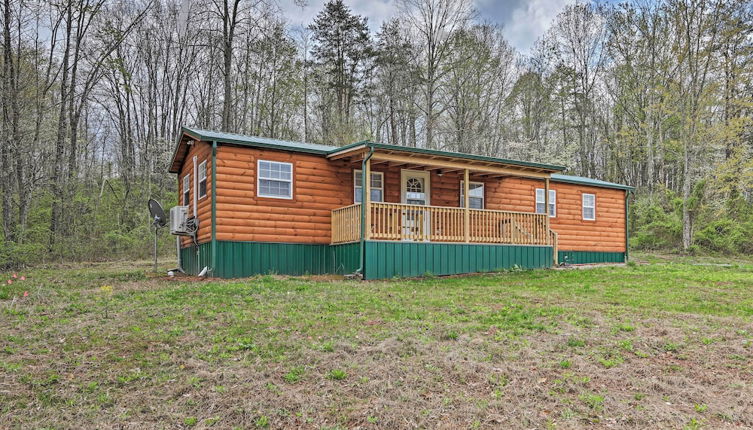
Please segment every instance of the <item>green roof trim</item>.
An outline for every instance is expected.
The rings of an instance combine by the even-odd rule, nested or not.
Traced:
[[[585,177],[566,175],[555,173],[551,175],[551,180],[555,182],[567,183],[605,188],[621,189],[628,191],[633,191],[635,188],[631,186],[599,180]]]
[[[325,155],[341,148],[334,146],[306,143],[267,138],[254,136],[248,136],[244,135],[183,127],[182,131],[187,134],[204,141],[215,141],[219,143],[227,143],[247,146],[264,147],[276,149]]]
[[[516,160],[500,158],[464,153],[448,151],[403,146],[369,142],[364,142],[356,144],[350,145],[337,150],[347,149],[348,147],[360,144],[365,144],[373,147],[377,149],[384,149],[433,155],[446,156],[461,158],[472,160],[500,163],[549,170],[562,171],[567,168],[562,166]]]

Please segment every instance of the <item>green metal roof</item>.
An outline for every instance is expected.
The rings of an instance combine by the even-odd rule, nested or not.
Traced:
[[[341,148],[334,146],[306,143],[267,138],[254,136],[249,136],[237,134],[183,127],[182,131],[187,134],[204,141],[216,141],[219,143],[229,143],[248,146],[265,147],[276,149],[288,150],[325,155]]]
[[[620,189],[629,191],[633,191],[634,187],[626,185],[609,182],[585,177],[566,175],[555,173],[551,175],[551,180],[556,182],[569,183],[581,185],[585,185],[604,188],[609,188]]]
[[[363,145],[378,149],[462,158],[470,160],[492,162],[555,171],[561,171],[566,168],[561,166],[492,157],[463,153],[385,144],[366,141],[362,141],[340,147],[336,146],[307,143],[228,133],[195,128],[183,127],[181,132],[198,140],[222,143],[226,143],[257,147],[263,147],[280,150],[309,153],[320,155],[328,155]],[[174,161],[172,171],[176,168],[176,162],[183,162],[178,158],[179,144],[173,157]]]
[[[562,166],[501,158],[484,156],[472,154],[448,151],[403,146],[369,142],[364,142],[365,145],[372,146],[376,149],[383,149],[443,156],[462,158],[471,160],[492,162],[513,165],[536,168],[550,170],[561,171],[567,168]],[[351,145],[337,149],[341,150],[353,145]]]
[[[462,158],[472,160],[492,162],[558,171],[562,171],[566,168],[561,166],[492,157],[463,153],[385,144],[366,141],[357,142],[342,147],[282,140],[214,131],[194,128],[182,127],[183,133],[199,140],[233,144],[315,154],[320,155],[328,155],[363,145],[378,149],[399,151]],[[554,182],[570,183],[598,187],[619,189],[632,191],[635,187],[583,177],[552,173],[551,178]]]

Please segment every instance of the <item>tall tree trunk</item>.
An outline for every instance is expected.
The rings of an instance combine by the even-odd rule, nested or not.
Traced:
[[[232,124],[232,68],[233,44],[237,22],[239,0],[224,0],[222,13],[223,25],[223,78],[224,94],[222,116],[222,131],[234,131]],[[233,2],[231,10],[229,1]]]
[[[682,212],[683,222],[682,240],[683,244],[683,250],[687,252],[689,250],[692,243],[692,216],[690,206],[691,202],[690,198],[692,189],[692,182],[690,164],[691,166],[691,157],[690,142],[688,142],[688,137],[687,137],[684,145],[683,164],[683,186],[682,190],[683,200],[683,208]]]
[[[52,180],[52,190],[53,198],[51,211],[50,234],[50,247],[54,246],[60,229],[61,220],[63,219],[64,188],[63,169],[68,122],[67,124],[67,101],[69,96],[68,85],[70,46],[72,28],[72,10],[73,6],[68,2],[65,7],[65,12],[66,38],[62,61],[62,73],[60,82],[59,101],[60,106],[59,111]]]
[[[4,0],[3,51],[3,84],[2,117],[3,133],[5,140],[0,157],[0,167],[2,171],[2,207],[3,229],[4,236],[7,241],[14,241],[15,225],[13,209],[12,205],[14,180],[13,175],[14,171],[11,159],[20,155],[12,153],[13,149],[18,143],[18,102],[17,98],[18,92],[17,78],[15,74],[14,60],[12,51],[11,28],[11,7],[10,0]]]

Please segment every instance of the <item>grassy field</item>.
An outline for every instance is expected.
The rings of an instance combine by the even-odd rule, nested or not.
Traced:
[[[514,272],[465,277],[369,282],[269,276],[231,281],[170,280],[149,275],[147,262],[64,266],[21,272],[11,286],[5,282],[12,274],[1,274],[0,296],[0,428],[575,428],[588,426],[610,428],[753,428],[753,263],[741,260],[718,266],[715,261],[641,256],[643,263],[622,267]]]

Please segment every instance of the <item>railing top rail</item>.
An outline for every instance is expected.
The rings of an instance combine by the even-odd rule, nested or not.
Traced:
[[[360,203],[357,203],[353,204],[346,206],[333,209],[333,211],[342,210],[354,207],[359,206],[362,204]]]
[[[547,214],[534,212],[511,211],[502,210],[482,209],[470,209],[470,212],[494,213],[515,214],[526,215],[541,216],[543,217]]]
[[[413,208],[436,209],[449,209],[464,210],[464,208],[460,207],[437,206],[423,205],[414,205],[402,203],[384,202],[371,202],[372,205],[385,206],[391,206]],[[544,217],[547,214],[543,213],[530,212],[514,211],[499,210],[485,209],[473,209],[469,209],[470,212],[497,213],[511,214],[532,215],[536,215]]]

